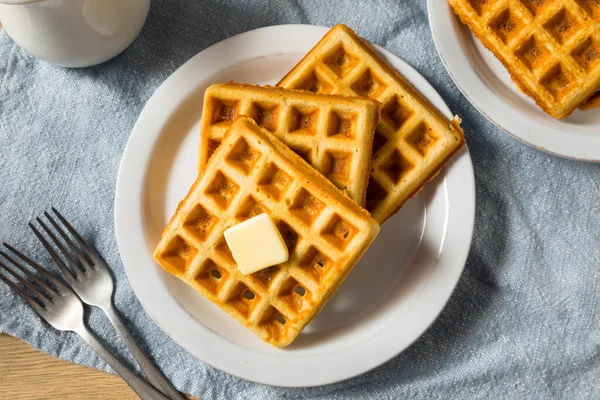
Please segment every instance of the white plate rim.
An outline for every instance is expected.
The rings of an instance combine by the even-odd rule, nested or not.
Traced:
[[[456,29],[456,22],[461,28],[466,29],[455,15],[447,1],[427,0],[429,23],[436,50],[446,70],[457,87],[472,105],[491,122],[501,130],[523,143],[549,154],[569,159],[590,162],[600,162],[600,136],[583,138],[571,136],[567,137],[564,131],[537,121],[531,118],[523,117],[517,108],[509,105],[484,82],[471,63],[460,42]]]
[[[156,311],[156,299],[167,294],[164,287],[147,280],[142,283],[136,273],[135,266],[139,263],[140,255],[149,252],[143,240],[144,234],[143,228],[145,208],[144,183],[140,181],[139,171],[147,169],[154,145],[169,115],[176,109],[177,99],[184,100],[187,80],[197,73],[199,67],[214,60],[219,53],[230,47],[237,48],[246,41],[256,43],[265,40],[282,41],[292,37],[301,42],[307,32],[324,34],[328,28],[305,25],[278,25],[249,31],[230,38],[209,47],[192,58],[165,80],[146,104],[135,124],[123,155],[117,179],[115,199],[115,229],[118,247],[129,282],[142,305],[155,322],[178,344],[202,361],[240,378],[264,384],[289,387],[304,387],[324,385],[348,379],[366,372],[386,362],[404,350],[420,337],[437,318],[449,299],[463,271],[470,248],[475,218],[475,183],[472,163],[467,149],[462,150],[451,162],[451,166],[443,172],[447,196],[460,200],[448,206],[453,210],[448,213],[444,249],[439,256],[438,263],[450,263],[456,267],[436,283],[437,298],[427,301],[429,316],[414,329],[420,332],[409,339],[398,341],[392,334],[376,340],[382,350],[369,352],[367,361],[347,358],[345,368],[320,377],[308,370],[303,375],[290,377],[276,373],[277,365],[269,370],[269,362],[273,362],[272,356],[265,355],[260,368],[249,368],[240,363],[233,365],[223,361],[223,355],[217,353],[207,345],[201,344],[201,349],[186,337],[185,330],[193,327],[192,317],[180,306],[177,315],[159,315]],[[389,59],[402,66],[402,74],[410,73],[409,79],[447,117],[451,117],[450,111],[439,95],[427,81],[410,66],[377,45],[377,50]],[[260,58],[261,51],[242,46],[243,50],[239,53],[230,53],[227,58],[240,59],[250,54]],[[173,102],[165,107],[161,99],[168,93]],[[180,318],[176,331],[169,326],[175,317]],[[389,329],[402,329],[398,325]],[[311,48],[314,42],[305,44]],[[259,49],[265,46],[255,46]]]

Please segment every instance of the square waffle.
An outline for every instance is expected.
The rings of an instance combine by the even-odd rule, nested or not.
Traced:
[[[184,281],[232,316],[266,342],[277,347],[287,346],[317,314],[337,289],[379,232],[379,225],[370,215],[269,132],[261,128],[250,118],[240,117],[232,124],[230,129],[168,224],[153,255],[165,270]],[[224,238],[224,230],[254,216],[266,212],[274,220],[287,245],[290,257],[287,262],[246,276],[241,275]]]
[[[373,138],[379,115],[379,104],[373,100],[335,96],[322,96],[307,92],[292,91],[279,88],[228,83],[212,85],[206,90],[201,125],[200,157],[199,166],[202,171],[233,120],[237,115],[246,115],[251,117],[261,126],[271,132],[342,190],[346,192],[357,204],[364,206],[370,167]]]
[[[378,56],[370,46],[362,40],[349,28],[343,25],[335,25],[319,42],[277,85],[289,89],[302,89],[321,94],[338,94],[348,96],[364,96],[382,103],[381,114],[374,139],[370,181],[367,190],[366,207],[378,222],[382,223],[399,209],[405,201],[419,192],[425,183],[437,175],[447,160],[464,145],[464,137],[457,117],[451,122],[445,118],[390,66]]]
[[[595,92],[600,85],[600,0],[448,0],[454,11],[476,36],[504,65],[521,91],[533,98],[544,111],[555,118],[564,118]]]

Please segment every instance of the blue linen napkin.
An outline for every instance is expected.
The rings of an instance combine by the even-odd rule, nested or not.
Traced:
[[[17,245],[51,266],[51,262],[25,226],[28,221],[53,204],[72,220],[110,264],[117,279],[115,302],[136,339],[179,389],[204,399],[241,398],[407,398],[450,399],[553,398],[578,399],[600,398],[599,268],[600,264],[600,165],[561,159],[533,149],[503,134],[474,109],[453,84],[437,56],[428,25],[425,0],[339,0],[324,2],[313,0],[174,1],[154,0],[146,27],[132,46],[116,59],[96,67],[79,70],[59,68],[35,60],[15,45],[4,31],[0,31],[0,239]],[[254,28],[291,22],[330,26],[342,22],[407,61],[429,80],[455,113],[460,114],[475,167],[477,190],[477,215],[472,247],[465,271],[452,298],[438,320],[412,347],[386,364],[352,380],[317,388],[297,389],[276,388],[243,381],[205,365],[175,344],[155,325],[134,296],[121,265],[114,236],[113,203],[117,170],[128,136],[147,99],[174,70],[198,52],[223,39]],[[54,356],[107,371],[106,364],[76,335],[50,330],[24,302],[0,283],[0,331],[16,336]],[[94,311],[89,316],[90,327],[131,366],[134,362],[101,313]]]

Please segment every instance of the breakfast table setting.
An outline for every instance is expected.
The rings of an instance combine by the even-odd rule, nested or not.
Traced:
[[[379,0],[375,1],[249,0],[0,0],[0,399],[279,399],[589,399],[600,398],[600,297],[600,4],[595,0]]]

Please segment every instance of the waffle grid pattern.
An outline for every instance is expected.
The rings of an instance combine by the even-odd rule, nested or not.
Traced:
[[[311,169],[299,159],[293,163],[268,143],[270,138],[246,118],[241,118],[232,127],[232,131],[219,148],[163,233],[163,237],[155,252],[155,257],[167,271],[183,280],[230,314],[264,340],[277,347],[288,345],[318,312],[344,279],[377,234],[379,227],[368,215],[317,173],[299,171],[298,162]],[[222,234],[227,228],[264,212],[268,213],[276,224],[284,239],[290,254],[289,261],[247,276],[241,276]]]
[[[378,118],[379,104],[371,100],[333,96],[317,96],[313,94],[274,88],[229,83],[212,85],[206,91],[204,104],[203,119],[201,123],[200,170],[202,171],[234,119],[239,115],[246,115],[254,119],[257,124],[273,133],[294,151],[346,193],[358,204],[364,207],[371,157],[373,137]]]
[[[370,47],[348,28],[337,24],[278,85],[285,88],[306,90],[320,94],[334,94],[367,97],[378,101],[382,106],[379,121],[374,138],[370,181],[367,190],[366,207],[377,221],[382,223],[400,208],[405,201],[420,191],[425,183],[436,175],[447,160],[463,145],[464,141],[458,122],[451,123],[442,116],[390,67],[376,55]]]
[[[515,81],[523,91],[532,97],[544,111],[557,118],[566,117],[600,86],[600,1],[596,0],[448,0],[463,22],[467,24],[483,44],[491,50],[507,68]]]

